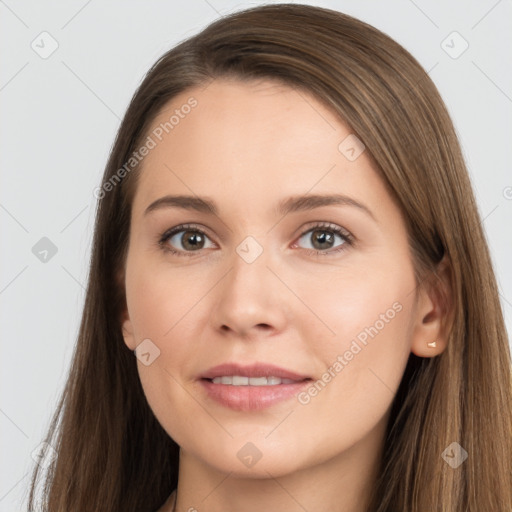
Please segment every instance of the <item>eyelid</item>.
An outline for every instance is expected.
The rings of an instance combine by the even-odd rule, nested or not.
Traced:
[[[188,254],[193,255],[194,251],[187,251],[172,249],[165,246],[169,239],[178,233],[189,230],[199,232],[205,235],[216,245],[218,245],[213,241],[208,228],[204,227],[204,226],[192,223],[183,223],[166,230],[158,236],[158,244],[165,250],[175,254]],[[200,252],[200,250],[196,252]]]
[[[343,244],[336,247],[324,250],[303,248],[303,250],[309,255],[318,257],[325,256],[323,257],[336,256],[354,246],[357,242],[356,237],[344,227],[337,224],[325,221],[314,221],[300,228],[300,233],[293,244],[293,248],[298,247],[298,241],[309,233],[316,230],[321,231],[331,231],[337,236],[343,238]]]
[[[331,231],[344,239],[344,243],[340,246],[323,251],[318,249],[302,249],[310,254],[317,255],[325,254],[331,256],[348,248],[343,246],[352,246],[357,242],[357,238],[349,231],[344,227],[334,223],[326,221],[312,221],[302,226],[298,229],[299,233],[293,236],[295,241],[292,247],[297,247],[298,240],[311,231],[315,230],[322,230]],[[208,228],[198,224],[192,223],[185,223],[173,227],[163,232],[158,238],[158,242],[163,250],[178,256],[186,256],[193,257],[195,252],[201,253],[202,249],[195,251],[185,251],[171,248],[166,246],[166,242],[172,237],[178,233],[189,230],[201,233],[207,236],[214,245],[219,245],[213,241]]]
[[[355,240],[355,236],[348,230],[342,226],[328,221],[309,221],[305,226],[301,226],[298,231],[299,235],[296,236],[303,236],[307,232],[313,229],[329,229],[335,231],[339,231],[345,235],[349,238],[351,238]]]

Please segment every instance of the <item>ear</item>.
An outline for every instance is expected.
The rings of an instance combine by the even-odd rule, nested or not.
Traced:
[[[133,330],[132,322],[131,321],[127,310],[125,310],[122,315],[121,324],[122,322],[122,332],[125,344],[132,351],[134,351],[136,347],[135,338]]]
[[[121,325],[123,338],[126,345],[131,351],[134,351],[136,347],[134,334],[133,327],[129,314],[127,305],[126,296],[125,292],[121,293],[123,305],[122,310],[120,317],[120,321]],[[125,272],[124,268],[120,268],[117,272],[115,276],[117,286],[119,290],[125,290]]]
[[[411,350],[414,354],[420,357],[432,357],[441,354],[446,348],[453,321],[454,308],[453,303],[452,273],[451,264],[446,253],[438,265],[434,274],[419,288],[413,323]],[[429,347],[427,343],[437,342],[435,347]]]

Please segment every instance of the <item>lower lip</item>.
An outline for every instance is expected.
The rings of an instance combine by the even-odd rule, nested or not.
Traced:
[[[291,384],[284,384],[265,386],[237,386],[222,384],[215,384],[207,379],[200,379],[200,382],[210,397],[222,405],[234,410],[245,411],[252,411],[265,409],[293,397],[305,387],[311,383],[310,379],[301,381]]]

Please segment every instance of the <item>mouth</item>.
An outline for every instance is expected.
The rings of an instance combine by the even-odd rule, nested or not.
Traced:
[[[255,411],[270,407],[278,403],[292,398],[314,379],[310,377],[272,365],[261,363],[244,366],[233,363],[227,363],[210,369],[198,378],[208,397],[225,407],[240,411]]]
[[[297,381],[292,379],[281,378],[276,376],[264,377],[251,377],[236,375],[231,376],[219,376],[212,379],[205,379],[210,381],[214,384],[222,384],[236,386],[269,386],[287,384],[292,384],[301,381]]]

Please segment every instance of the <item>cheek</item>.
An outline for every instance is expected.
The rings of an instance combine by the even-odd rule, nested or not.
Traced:
[[[203,301],[212,284],[184,269],[169,270],[169,266],[144,262],[142,256],[135,255],[129,263],[126,280],[127,304],[136,345],[149,338],[154,346],[154,353],[158,355],[149,366],[137,361],[140,379],[149,403],[157,417],[165,416],[166,407],[171,403],[186,403],[191,397],[183,394],[182,381],[184,377],[190,378],[197,369],[197,353],[200,348],[193,341],[198,339],[198,334],[204,327],[198,319],[198,312],[204,310]]]
[[[359,270],[353,267],[350,272],[339,272],[336,278],[327,280],[315,280],[323,285],[313,287],[305,282],[299,292],[301,297],[318,318],[303,320],[302,327],[305,339],[310,340],[307,350],[318,361],[317,370],[329,384],[330,392],[347,400],[353,397],[372,399],[378,386],[391,398],[398,387],[410,352],[410,323],[413,310],[414,288],[414,275],[412,266],[405,263],[399,268],[392,263],[387,265],[382,259],[379,266],[377,262],[361,266]],[[330,369],[331,377],[326,372]]]
[[[297,280],[294,289],[312,314],[309,314],[302,327],[310,332],[306,339],[325,340],[327,346],[342,349],[349,346],[351,340],[358,337],[362,344],[368,339],[385,332],[390,335],[397,334],[409,319],[410,313],[407,312],[407,306],[413,297],[414,283],[414,272],[406,266],[399,270],[390,266],[386,267],[383,261],[367,263],[323,274],[309,275],[301,281]]]
[[[134,259],[132,265],[128,270],[126,283],[128,308],[134,331],[139,340],[146,338],[157,340],[163,345],[159,348],[165,348],[163,340],[172,338],[182,326],[182,322],[188,316],[207,289],[199,278],[191,277],[187,271],[179,270],[169,271],[164,265],[143,261],[143,257]]]
[[[193,290],[186,293],[187,287],[183,279],[175,279],[176,272],[170,273],[153,265],[149,267],[141,261],[134,258],[127,270],[126,288],[127,292],[127,303],[136,345],[147,339],[151,340],[151,363],[147,365],[137,359],[137,365],[140,381],[147,401],[155,416],[171,438],[181,440],[185,429],[183,419],[178,422],[172,419],[175,410],[179,410],[181,418],[187,418],[194,402],[190,400],[190,395],[185,391],[180,374],[194,359],[191,345],[188,341],[185,331],[192,317],[193,305],[199,300]]]
[[[311,418],[323,419],[309,427],[311,436],[324,439],[311,450],[319,460],[328,456],[333,449],[341,450],[357,442],[384,419],[391,405],[401,380],[410,353],[409,342],[409,323],[412,312],[411,276],[397,273],[383,274],[381,283],[373,272],[365,277],[357,276],[330,283],[325,289],[322,301],[310,305],[335,334],[331,335],[321,323],[315,322],[315,328],[309,327],[307,338],[310,342],[309,350],[311,359],[317,361],[316,381],[298,398],[299,406],[294,413],[295,428],[311,422]],[[290,429],[281,428],[282,439],[294,435],[290,423]],[[318,337],[320,329],[328,333]],[[313,349],[311,340],[316,340]]]

